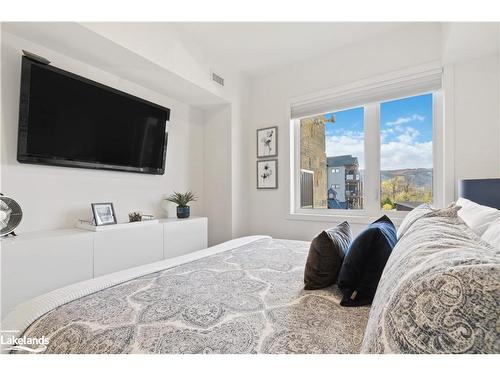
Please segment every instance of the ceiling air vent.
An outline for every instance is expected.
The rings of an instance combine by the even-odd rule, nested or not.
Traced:
[[[224,79],[215,73],[212,72],[212,80],[222,86],[224,86]]]

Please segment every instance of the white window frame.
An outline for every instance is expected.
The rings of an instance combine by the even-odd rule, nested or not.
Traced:
[[[300,208],[300,118],[291,119],[290,102],[288,102],[288,116],[290,124],[290,210],[287,219],[296,220],[325,221],[348,220],[354,223],[369,223],[386,213],[397,225],[409,212],[401,211],[383,211],[380,206],[380,109],[380,103],[431,93],[433,94],[433,206],[442,207],[450,199],[446,195],[444,183],[445,179],[445,166],[444,153],[445,147],[444,130],[444,102],[442,89],[427,91],[419,91],[417,87],[410,95],[405,87],[398,95],[398,90],[394,90],[390,98],[358,105],[342,107],[335,107],[319,114],[336,112],[353,108],[364,107],[364,130],[365,172],[363,184],[364,195],[363,200],[363,209],[328,209]],[[314,116],[314,114],[309,114],[301,118]]]

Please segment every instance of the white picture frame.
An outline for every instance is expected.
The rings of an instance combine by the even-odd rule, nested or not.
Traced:
[[[276,157],[278,154],[278,126],[271,127],[258,129],[257,130],[257,158],[272,157]]]
[[[257,160],[257,189],[278,189],[278,159],[272,159],[270,160]]]

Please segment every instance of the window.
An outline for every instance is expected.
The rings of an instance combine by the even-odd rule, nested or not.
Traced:
[[[291,121],[294,138],[292,176],[295,182],[292,187],[292,214],[345,215],[341,210],[350,210],[349,216],[376,216],[385,212],[394,217],[403,217],[406,212],[425,202],[440,206],[445,199],[437,193],[443,190],[443,171],[442,150],[435,148],[436,136],[443,141],[442,118],[442,96],[436,79],[432,85],[436,88],[416,95],[386,96],[374,101],[367,100],[367,104],[342,108],[325,112],[320,115],[297,117]],[[292,114],[308,113],[304,103],[292,109]],[[297,178],[297,169],[301,174],[301,178]],[[321,109],[326,109],[323,100]]]
[[[432,203],[433,194],[433,101],[432,94],[418,96],[385,102],[380,104],[380,140],[381,146],[380,153],[381,209],[388,210],[409,211],[421,203]]]
[[[362,106],[354,109],[344,110],[300,119],[300,166],[302,170],[308,169],[311,173],[312,179],[301,178],[300,191],[307,191],[309,199],[301,200],[301,208],[332,209],[363,209],[362,171],[364,167],[364,110]]]

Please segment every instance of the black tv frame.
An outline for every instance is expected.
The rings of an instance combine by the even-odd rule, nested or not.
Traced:
[[[31,66],[35,64],[53,72],[69,77],[113,93],[160,109],[166,111],[167,115],[167,122],[170,118],[170,109],[94,81],[50,65],[33,60],[25,56],[22,56],[21,73],[21,81],[19,115],[17,157],[17,161],[21,163],[44,165],[91,169],[121,171],[147,174],[164,175],[165,171],[168,137],[168,132],[165,133],[162,162],[162,168],[145,168],[108,164],[96,162],[85,162],[56,157],[41,157],[27,154],[27,144],[29,112]]]

